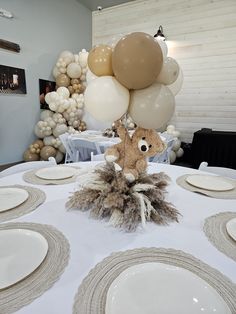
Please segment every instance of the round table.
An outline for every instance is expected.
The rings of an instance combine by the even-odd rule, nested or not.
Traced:
[[[61,277],[54,286],[30,304],[16,313],[23,314],[41,313],[48,314],[60,314],[71,313],[75,294],[82,280],[95,265],[113,252],[122,251],[135,248],[148,247],[172,248],[181,250],[191,254],[204,262],[217,269],[236,283],[236,266],[235,262],[217,250],[208,240],[202,230],[205,218],[220,212],[236,211],[236,200],[228,200],[212,198],[185,190],[176,184],[176,178],[185,174],[201,173],[198,170],[165,164],[149,163],[148,172],[152,173],[164,171],[171,179],[167,192],[166,199],[175,205],[182,215],[177,223],[172,223],[167,226],[160,226],[153,223],[147,223],[145,230],[139,228],[136,232],[128,233],[110,226],[106,222],[91,219],[88,212],[82,212],[78,210],[66,211],[65,204],[69,196],[75,189],[76,183],[61,185],[34,185],[45,192],[47,197],[45,202],[34,211],[11,221],[26,222],[33,222],[52,225],[61,231],[69,241],[71,249],[71,255],[69,263]],[[21,172],[0,179],[0,186],[18,184],[31,185],[23,181]],[[70,165],[90,168],[95,166],[96,162],[83,162]]]

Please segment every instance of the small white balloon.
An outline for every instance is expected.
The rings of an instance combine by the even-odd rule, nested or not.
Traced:
[[[172,150],[176,152],[178,151],[181,145],[181,141],[177,139],[177,141],[176,139],[172,147]]]
[[[52,73],[54,78],[56,79],[58,75],[62,74],[61,73],[58,68],[57,66],[54,66]]]
[[[172,134],[173,136],[178,138],[180,136],[180,132],[175,130],[175,131],[172,132]]]
[[[58,150],[55,157],[57,163],[59,163],[63,160],[64,156],[64,154],[60,151]]]
[[[175,126],[173,125],[168,125],[167,127],[167,131],[171,131],[171,132],[175,130]]]
[[[57,124],[53,131],[53,135],[56,137],[59,137],[59,135],[66,133],[68,128],[66,125],[67,124]]]
[[[176,156],[179,158],[183,156],[184,154],[184,150],[182,148],[178,148],[180,149],[176,152]]]
[[[68,51],[64,51],[60,54],[59,58],[63,60],[61,61],[66,63],[66,65],[67,65],[72,62],[74,62],[74,54],[72,52]]]
[[[59,149],[59,151],[65,154],[66,152],[66,150],[64,146],[62,145],[64,144],[61,144],[58,149]]]
[[[43,110],[40,115],[40,120],[44,120],[43,121],[48,118],[53,116],[53,112],[49,110]]]
[[[183,72],[180,67],[179,72],[179,74],[176,80],[176,81],[169,85],[166,86],[170,89],[170,90],[174,96],[178,94],[182,87],[183,83]]]
[[[176,154],[172,149],[169,154],[170,163],[173,164],[175,162],[176,158]]]
[[[70,94],[69,90],[65,87],[61,86],[63,87],[59,87],[56,92],[56,93],[64,99],[68,99],[70,95]]]
[[[56,138],[53,136],[48,136],[44,137],[43,141],[45,146],[52,146],[53,140]]]
[[[87,65],[88,54],[90,54],[84,49],[83,48],[81,52],[79,52],[79,62],[82,67],[86,67]]]
[[[175,82],[179,74],[179,66],[175,59],[171,58],[172,57],[167,57],[167,58],[163,60],[163,63],[161,71],[158,76],[157,78],[157,82],[167,85],[169,85]]]

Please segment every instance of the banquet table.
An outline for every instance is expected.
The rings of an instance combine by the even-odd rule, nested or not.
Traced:
[[[52,225],[62,232],[69,241],[71,252],[69,263],[61,277],[52,287],[31,303],[16,313],[23,314],[63,314],[72,313],[74,297],[82,281],[95,265],[113,252],[124,251],[130,249],[146,247],[167,248],[173,248],[190,254],[218,270],[236,283],[236,265],[234,261],[219,251],[210,243],[202,230],[205,218],[221,212],[236,212],[236,200],[212,198],[185,190],[176,184],[176,179],[181,175],[200,173],[199,170],[166,164],[149,163],[148,168],[149,173],[164,171],[172,180],[167,188],[166,199],[174,205],[180,212],[179,223],[171,223],[167,226],[162,226],[147,222],[145,229],[140,227],[134,232],[128,233],[108,225],[107,221],[95,220],[89,217],[89,212],[84,212],[74,209],[68,211],[64,206],[69,196],[76,190],[77,182],[63,185],[33,185],[46,193],[46,201],[35,210],[9,222],[31,222]],[[31,185],[22,179],[23,172],[0,178],[0,186],[19,184],[24,185]],[[98,162],[81,162],[68,165],[91,169]]]

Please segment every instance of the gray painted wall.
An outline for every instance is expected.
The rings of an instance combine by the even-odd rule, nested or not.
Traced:
[[[0,7],[13,13],[14,19],[7,19],[0,16],[0,38],[14,42],[19,44],[21,48],[21,53],[14,53],[6,50],[0,49],[0,64],[21,68],[25,69],[26,77],[27,91],[27,95],[15,95],[11,94],[5,95],[0,94],[0,164],[5,164],[22,160],[22,154],[28,146],[35,138],[33,130],[36,123],[39,119],[40,114],[39,93],[39,78],[53,80],[51,72],[59,53],[64,50],[69,50],[75,53],[79,51],[83,48],[90,49],[92,41],[92,22],[91,11],[75,0],[10,0],[1,0]]]

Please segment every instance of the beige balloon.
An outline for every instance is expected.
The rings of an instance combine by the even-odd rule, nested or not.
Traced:
[[[117,43],[114,49],[112,56],[112,65],[115,77],[124,86],[129,89],[141,89],[145,88],[149,86],[155,81],[161,70],[163,62],[163,56],[161,48],[157,41],[153,37],[148,34],[140,32],[136,32],[125,36]]]
[[[60,86],[68,87],[70,84],[70,78],[65,74],[61,74],[59,75],[58,75],[56,79],[56,83],[57,87],[62,87]]]
[[[47,161],[49,157],[55,157],[57,152],[55,148],[51,146],[45,146],[41,149],[40,153],[40,157],[44,160]]]
[[[24,161],[38,161],[39,159],[39,155],[35,153],[31,153],[29,149],[27,149],[24,153],[23,157]]]
[[[79,64],[72,62],[74,63],[70,63],[67,67],[67,74],[70,78],[74,79],[78,79],[81,75],[81,68]]]
[[[162,68],[160,73],[157,78],[157,82],[167,85],[171,84],[175,82],[179,74],[179,66],[177,62],[172,58],[170,57],[168,57],[164,59]]]
[[[149,87],[145,89],[133,91],[131,93],[131,97],[129,109],[129,113],[132,118],[137,125],[144,128],[152,128],[156,129],[160,128],[166,124],[171,118],[174,112],[175,106],[175,100],[173,95],[167,87],[161,84],[155,82],[154,84]]]
[[[106,45],[99,45],[92,48],[93,49],[89,52],[88,59],[88,66],[92,73],[93,73],[97,76],[111,76],[113,75],[112,64],[112,49],[110,46]]]

